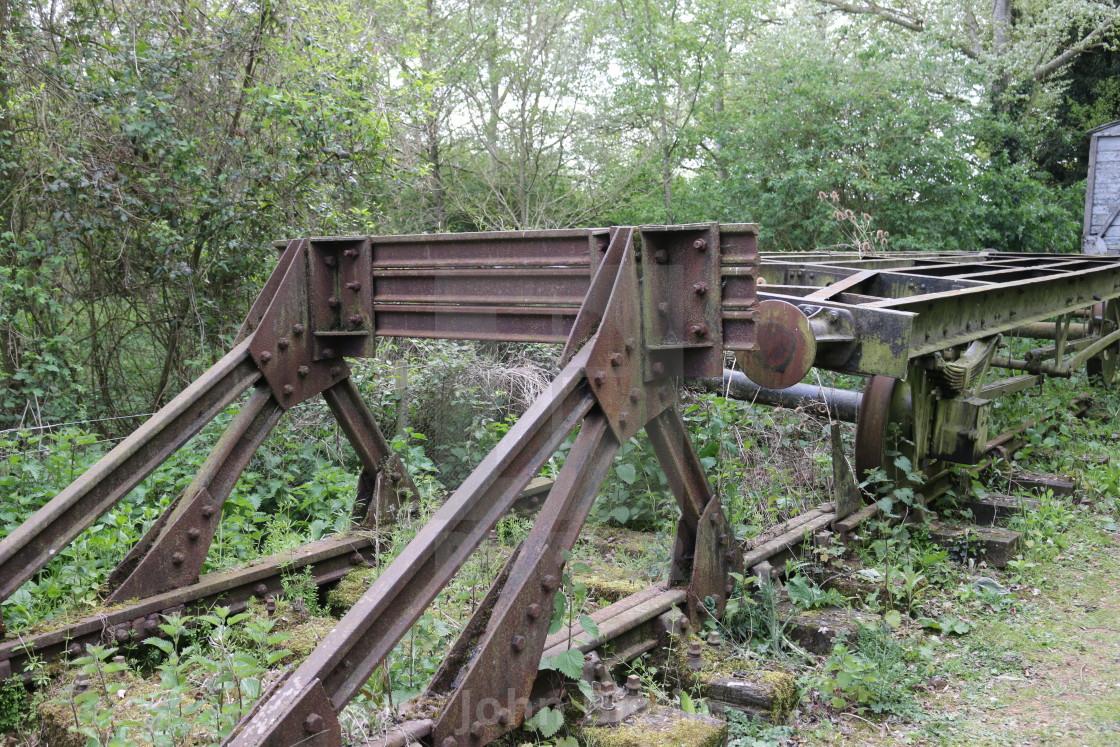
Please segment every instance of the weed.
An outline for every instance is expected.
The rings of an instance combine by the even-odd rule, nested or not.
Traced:
[[[930,653],[908,648],[895,639],[888,627],[880,625],[861,627],[853,646],[841,641],[834,644],[832,652],[816,685],[835,708],[856,707],[859,711],[868,710],[877,714],[890,714],[903,717],[912,717],[920,713],[913,690],[920,680],[919,668],[911,665],[921,663]]]

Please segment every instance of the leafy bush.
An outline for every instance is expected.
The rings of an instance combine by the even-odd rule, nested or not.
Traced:
[[[914,688],[922,678],[919,668],[926,652],[915,651],[896,640],[887,626],[862,626],[852,647],[842,641],[836,642],[817,686],[821,693],[830,698],[831,705],[839,709],[851,706],[876,713],[910,717],[920,712],[914,698]]]

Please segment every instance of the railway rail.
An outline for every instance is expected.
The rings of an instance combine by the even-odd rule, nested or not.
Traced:
[[[755,225],[709,223],[582,230],[299,239],[282,242],[276,268],[252,308],[230,353],[112,451],[0,542],[0,599],[9,596],[228,405],[249,394],[194,479],[112,574],[104,590],[106,603],[124,606],[42,636],[40,650],[55,654],[107,631],[123,642],[178,605],[271,592],[278,580],[275,564],[199,578],[225,499],[256,449],[288,409],[321,393],[362,462],[371,489],[355,504],[355,522],[386,525],[416,490],[349,378],[346,358],[376,356],[378,336],[563,343],[563,367],[558,376],[301,665],[284,674],[226,741],[230,745],[343,744],[337,716],[570,434],[579,431],[536,521],[447,657],[456,670],[437,673],[426,695],[442,704],[437,717],[400,726],[404,733],[441,747],[485,744],[516,728],[548,683],[537,674],[540,657],[558,645],[547,634],[549,614],[564,563],[620,445],[644,428],[681,510],[668,580],[657,591],[613,610],[602,622],[620,635],[656,620],[680,608],[693,626],[726,604],[730,573],[758,566],[757,552],[744,558],[677,411],[677,386],[685,379],[722,379],[728,353],[760,391],[780,391],[800,382],[812,367],[868,378],[855,406],[843,410],[856,420],[855,475],[833,441],[838,492],[830,508],[810,518],[814,527],[837,527],[865,512],[856,477],[892,466],[885,454],[900,447],[929,475],[943,475],[949,463],[976,464],[987,458],[991,399],[1082,368],[1111,381],[1120,353],[1120,257],[980,253],[791,254],[760,257]],[[323,582],[368,555],[368,541],[342,538],[307,551],[306,563]],[[1013,355],[998,355],[1003,339],[1036,338],[1048,344]],[[5,643],[0,659],[15,676],[23,653]],[[842,393],[817,391],[819,402],[838,404]],[[993,368],[1014,372],[993,380]]]

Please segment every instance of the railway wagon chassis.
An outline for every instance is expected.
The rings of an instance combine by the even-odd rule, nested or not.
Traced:
[[[404,723],[385,745],[412,738],[443,747],[486,744],[520,725],[533,705],[539,660],[547,650],[550,613],[564,564],[620,445],[644,428],[681,510],[668,579],[618,613],[635,624],[680,607],[693,623],[724,608],[731,574],[744,560],[676,408],[681,381],[723,378],[729,352],[759,392],[779,393],[799,383],[812,367],[868,378],[856,406],[856,473],[886,468],[890,425],[900,429],[914,464],[937,476],[948,463],[975,464],[986,455],[991,400],[1035,385],[1045,376],[1069,376],[1082,366],[1111,381],[1120,350],[1120,258],[1104,256],[979,253],[787,254],[759,257],[754,224],[707,224],[601,229],[299,239],[279,243],[280,258],[227,355],[66,489],[0,542],[0,598],[7,598],[235,399],[249,395],[195,477],[111,575],[103,590],[108,611],[58,630],[0,644],[0,675],[18,676],[27,657],[78,654],[82,642],[107,636],[121,644],[146,635],[164,615],[221,598],[236,603],[279,591],[279,562],[266,561],[245,571],[200,576],[226,497],[253,454],[288,408],[322,394],[364,466],[366,489],[355,504],[355,522],[388,524],[415,489],[350,379],[346,359],[375,356],[378,336],[563,343],[562,371],[305,661],[281,677],[227,739],[227,745],[342,745],[338,715],[569,435],[579,432],[533,526],[454,645],[425,697],[439,704],[436,718]],[[295,562],[326,584],[370,557],[369,540],[342,538],[305,547]],[[858,491],[841,490],[827,522],[838,522],[864,507]],[[1019,357],[998,354],[1005,336],[1045,340]]]

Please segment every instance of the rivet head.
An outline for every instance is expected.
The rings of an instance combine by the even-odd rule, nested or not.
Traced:
[[[197,528],[191,528],[188,532],[188,538],[192,541],[197,541],[201,535],[201,531]]]
[[[693,243],[693,248],[699,251],[706,251],[708,247],[708,240],[705,238],[697,238]]]
[[[323,357],[328,359],[335,357],[335,351],[329,347],[324,347],[321,352]]]
[[[303,725],[306,732],[310,734],[315,734],[324,730],[323,717],[316,713],[310,713],[304,720]]]
[[[305,329],[303,325],[298,323],[292,326],[292,330],[293,334],[297,336],[302,335]]]
[[[257,596],[264,597],[268,592],[267,586],[263,583],[258,583],[254,588],[254,592]]]
[[[361,287],[361,283],[356,281],[351,281],[346,283],[346,288],[352,291],[356,292],[360,291]]]
[[[336,296],[332,296],[328,298],[328,305],[332,308],[336,308],[340,306],[340,300]]]
[[[619,352],[614,352],[610,357],[610,364],[615,367],[621,366],[623,362],[623,355]]]
[[[698,295],[703,295],[707,293],[708,289],[707,283],[699,282],[694,284],[692,288],[693,292]]]
[[[593,376],[593,381],[596,385],[601,386],[605,383],[606,377],[605,371],[597,371]]]
[[[339,378],[342,373],[342,368],[335,366],[330,369],[330,374],[332,378]]]
[[[626,427],[628,423],[629,419],[629,414],[626,410],[619,413],[618,418],[619,425],[622,427]]]
[[[82,647],[78,643],[74,643],[69,646],[68,650],[71,656],[80,656],[82,653]]]
[[[627,339],[625,343],[625,347],[628,352],[632,352],[636,345],[636,339],[632,337]]]
[[[657,263],[663,264],[668,262],[668,254],[666,250],[662,249],[659,249],[654,252],[654,258]]]
[[[297,370],[299,376],[303,377],[307,377],[310,372],[310,368],[305,365],[301,365]]]
[[[209,518],[213,516],[215,512],[214,506],[210,505],[205,505],[201,510],[202,515],[207,518]]]
[[[185,562],[185,555],[181,552],[175,552],[172,556],[172,562],[177,565],[179,565]]]
[[[354,552],[350,557],[350,564],[355,566],[364,564],[364,559],[360,552]]]
[[[349,258],[354,258],[358,256],[358,251],[355,247],[351,247],[344,250],[344,255]]]
[[[660,302],[658,305],[658,310],[659,314],[665,315],[669,313],[669,304],[666,302]]]
[[[720,534],[719,537],[719,541],[720,545],[727,544],[728,540],[728,535],[726,534]]]
[[[709,332],[707,324],[699,324],[697,325],[693,325],[690,329],[691,333],[697,337],[706,338]]]
[[[357,326],[363,323],[363,317],[360,315],[352,315],[348,318],[348,322],[353,326]]]
[[[637,388],[632,388],[629,393],[629,398],[631,402],[638,402],[641,396],[641,390]]]
[[[664,372],[664,364],[659,361],[651,363],[651,372],[656,376],[661,376]]]
[[[327,266],[332,267],[336,265],[336,258],[332,255],[328,255],[324,257],[324,262]]]
[[[526,644],[525,636],[521,635],[514,635],[511,640],[512,647],[515,651],[519,651],[523,650]]]
[[[290,345],[290,340],[285,337],[281,337],[277,342],[277,346],[282,350],[287,349]]]
[[[267,363],[272,360],[272,356],[271,352],[265,351],[260,354],[259,359],[261,363]]]
[[[527,616],[531,619],[536,619],[540,616],[541,612],[541,607],[538,603],[533,603],[528,606],[527,611]]]
[[[291,385],[283,385],[282,392],[284,396],[291,396],[294,392],[294,387]]]
[[[543,577],[541,582],[543,587],[547,590],[551,591],[556,589],[558,586],[558,582],[556,576],[552,574],[548,574]]]

